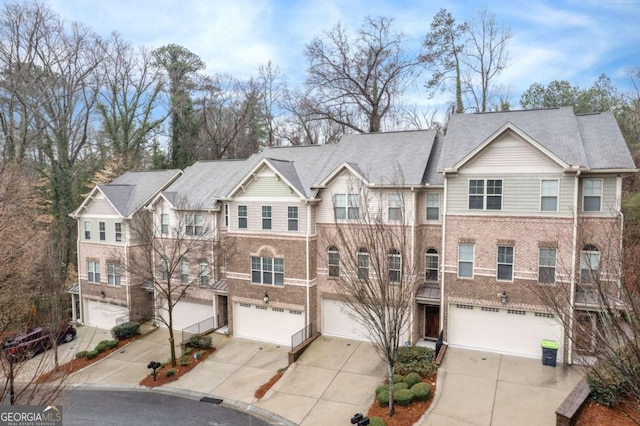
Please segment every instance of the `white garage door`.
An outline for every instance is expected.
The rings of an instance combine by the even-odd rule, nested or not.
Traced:
[[[545,339],[557,341],[560,345],[557,356],[557,360],[562,360],[563,329],[560,323],[552,314],[511,309],[503,309],[456,304],[450,304],[449,309],[448,336],[448,345],[530,357],[542,357],[541,340]]]
[[[330,336],[341,337],[360,340],[370,340],[369,333],[364,326],[354,319],[354,314],[351,314],[351,308],[339,301],[331,299],[323,299],[322,304],[322,334]]]
[[[87,325],[104,329],[110,329],[117,325],[115,320],[118,318],[124,317],[128,315],[127,307],[115,305],[110,303],[90,300],[86,300],[86,310],[87,318],[84,320]]]
[[[205,304],[190,302],[180,300],[174,307],[172,312],[173,324],[173,330],[182,330],[192,325],[210,318],[214,316],[212,303]],[[163,317],[168,322],[168,313],[165,308],[163,311]]]
[[[243,303],[234,303],[233,324],[233,332],[234,336],[280,344],[285,345],[291,345],[291,339],[292,335],[303,329],[305,325],[305,319],[303,311],[275,308],[271,306],[255,305]]]

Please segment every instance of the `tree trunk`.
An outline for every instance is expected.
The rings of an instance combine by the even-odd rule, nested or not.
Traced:
[[[389,394],[389,409],[388,413],[389,417],[391,417],[395,414],[394,403],[394,392],[393,387],[394,383],[393,379],[394,371],[394,367],[392,363],[388,363],[388,372]]]

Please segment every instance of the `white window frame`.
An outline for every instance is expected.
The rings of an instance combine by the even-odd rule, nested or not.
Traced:
[[[201,286],[205,286],[209,284],[209,266],[208,262],[204,261],[200,261],[200,284]]]
[[[93,260],[87,260],[87,282],[94,283],[100,283],[100,262]]]
[[[556,283],[556,275],[557,253],[557,249],[548,247],[539,247],[538,262],[538,283],[551,285]],[[548,281],[541,279],[545,276],[551,276],[552,280]],[[551,257],[550,253],[554,253]],[[546,273],[543,271],[547,271]]]
[[[440,221],[440,194],[436,192],[428,192],[426,195],[426,221]],[[435,215],[433,215],[434,209],[435,211]],[[430,212],[432,213],[430,216]],[[435,216],[435,218],[432,217]]]
[[[587,285],[594,285],[594,275],[596,278],[599,274],[601,258],[601,251],[596,245],[588,244],[581,249],[580,256],[580,283]]]
[[[248,209],[247,205],[238,205],[237,207],[238,229],[247,229],[248,227]]]
[[[540,212],[557,212],[559,205],[559,179],[540,179]],[[545,208],[544,200],[555,200],[555,208],[553,209]],[[545,183],[555,183],[555,188],[546,186]],[[551,193],[546,192],[551,189]]]
[[[298,206],[288,206],[287,208],[288,224],[287,222],[288,230],[289,231],[295,232],[299,230],[299,210]]]
[[[388,221],[402,221],[403,217],[403,204],[402,195],[398,193],[392,193],[388,195],[387,199],[388,205]]]
[[[106,223],[107,222],[101,221],[99,223],[99,240],[102,241],[106,241]]]
[[[161,227],[161,235],[169,235],[169,214],[163,213],[160,215]]]
[[[431,248],[426,251],[425,256],[425,282],[439,282],[439,254],[437,250],[433,248]],[[434,275],[433,272],[435,272],[435,279],[430,279],[430,275]]]
[[[262,229],[265,230],[271,230],[272,228],[272,206],[263,206],[261,207],[262,215]]]
[[[497,259],[496,272],[496,280],[500,281],[509,282],[513,282],[514,278],[515,248],[510,245],[499,245],[497,248]],[[509,278],[501,278],[501,266],[503,270],[508,267],[509,274]]]
[[[369,279],[370,265],[370,254],[366,249],[362,248],[357,251],[357,278],[360,280],[365,280]]]
[[[189,264],[188,260],[183,258],[180,262],[180,283],[183,284],[188,284],[189,282]]]
[[[402,279],[402,258],[401,254],[398,250],[394,249],[388,254],[388,261],[389,279],[390,283],[400,283]]]
[[[349,194],[333,194],[334,212],[334,220],[358,220],[360,217],[359,213],[360,205],[360,194],[347,193]]]
[[[254,284],[277,286],[284,286],[284,259],[282,258],[261,257],[257,256],[251,256],[251,282]]]
[[[120,265],[117,263],[106,263],[107,275],[107,285],[119,287],[121,284],[121,280]]]
[[[203,235],[204,225],[204,220],[202,214],[189,213],[185,215],[185,234],[188,236],[199,236]]]
[[[91,238],[91,221],[87,220],[85,220],[84,223],[84,239],[86,240],[90,240]]]
[[[603,179],[599,178],[584,178],[582,184],[582,208],[583,212],[602,212],[602,197],[604,184]],[[592,209],[586,210],[585,205],[588,197],[590,200],[591,198],[595,199],[596,197],[598,200],[598,209]],[[599,192],[596,196],[592,189],[594,188],[589,188],[589,192],[587,195],[587,183],[595,183],[597,182],[599,186]]]
[[[229,204],[225,204],[224,207],[225,225],[225,227],[228,227],[229,225]]]
[[[340,254],[338,248],[334,246],[332,246],[327,249],[327,252],[328,276],[332,278],[338,278],[340,275]]]
[[[475,256],[475,245],[471,243],[458,243],[458,278],[465,278],[472,279],[474,278]],[[462,253],[462,249],[470,246],[471,250],[471,258],[463,258]],[[461,275],[462,265],[466,265],[469,264],[471,267],[470,275]],[[469,253],[465,253],[465,257],[466,255]]]
[[[161,270],[161,280],[164,282],[168,282],[168,274],[169,276],[168,267],[168,261],[164,256],[161,260],[160,268]]]
[[[503,179],[488,178],[490,179],[469,179],[467,187],[468,189],[468,210],[499,211],[503,210],[504,184]],[[482,182],[481,192],[472,192],[471,182]],[[471,208],[471,200],[473,196],[474,199],[481,198],[482,200],[482,205],[479,209],[478,207]],[[495,184],[496,182],[500,182],[500,190],[499,194],[494,193],[490,193],[489,183],[491,182],[494,184],[493,191],[496,189]],[[498,208],[489,208],[489,200],[495,198],[499,198],[500,204]]]
[[[122,223],[120,222],[116,222],[114,225],[114,229],[115,241],[118,242],[122,242]]]

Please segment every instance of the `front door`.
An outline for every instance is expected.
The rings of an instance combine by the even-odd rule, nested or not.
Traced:
[[[228,325],[228,296],[217,295],[218,305],[218,327],[220,327]]]
[[[440,317],[439,313],[440,307],[431,305],[424,305],[425,313],[425,320],[424,333],[426,338],[430,338],[437,339],[440,329]]]

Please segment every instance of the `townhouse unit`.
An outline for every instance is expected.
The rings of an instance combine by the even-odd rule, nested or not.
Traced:
[[[109,249],[127,250],[129,220],[141,207],[153,217],[158,238],[170,238],[172,228],[187,227],[185,235],[195,237],[208,228],[209,249],[181,261],[180,272],[185,288],[174,310],[174,328],[183,328],[212,317],[216,327],[227,326],[232,335],[289,345],[294,334],[308,326],[326,335],[363,339],[370,336],[344,304],[335,284],[346,274],[359,274],[344,263],[347,248],[335,241],[338,226],[366,226],[360,219],[376,208],[387,225],[406,224],[410,230],[411,254],[419,268],[405,339],[409,344],[441,336],[451,345],[533,357],[539,356],[542,338],[559,341],[558,360],[572,363],[578,355],[563,324],[569,318],[589,322],[598,308],[590,292],[600,269],[615,295],[617,258],[607,249],[621,242],[622,217],[620,210],[622,178],[637,171],[612,113],[575,115],[571,107],[539,110],[452,115],[444,135],[431,130],[343,136],[339,144],[269,148],[245,160],[199,162],[181,172],[128,172],[111,184],[98,186],[75,213],[78,229],[80,319],[88,324],[111,328],[119,315],[135,319],[164,315],[163,302],[133,289],[137,284],[120,277],[115,285]],[[113,238],[102,239],[101,229],[115,228]],[[557,293],[555,308],[542,295]],[[161,259],[156,259],[155,274],[164,274]],[[130,196],[138,190],[146,194],[133,203]],[[98,236],[84,232],[86,226],[98,228]],[[369,267],[364,252],[360,268]],[[115,239],[118,222],[122,241]],[[569,294],[566,303],[558,295]],[[398,253],[397,265],[405,264]]]

